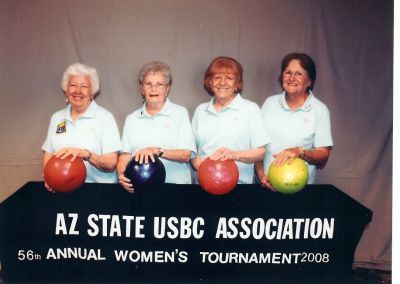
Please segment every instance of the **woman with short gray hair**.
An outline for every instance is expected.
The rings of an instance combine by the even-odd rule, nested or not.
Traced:
[[[159,61],[154,61],[144,65],[140,70],[139,79],[140,92],[142,96],[144,103],[142,107],[136,110],[127,117],[124,126],[122,140],[122,150],[118,158],[118,163],[117,167],[119,182],[127,191],[133,193],[134,189],[130,180],[124,176],[124,172],[129,161],[133,158],[141,163],[148,163],[149,159],[154,161],[155,156],[160,158],[164,165],[166,170],[166,178],[165,182],[170,183],[187,184],[191,184],[191,174],[189,161],[196,151],[193,134],[191,128],[188,112],[184,107],[173,103],[168,99],[172,81],[171,68],[166,64]]]

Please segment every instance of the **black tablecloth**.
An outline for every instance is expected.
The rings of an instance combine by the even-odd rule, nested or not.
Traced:
[[[371,211],[332,185],[310,185],[297,194],[287,195],[268,191],[256,185],[238,185],[233,192],[222,196],[210,195],[196,185],[182,185],[168,184],[130,194],[115,184],[86,184],[71,194],[53,194],[46,191],[42,182],[29,182],[0,205],[0,256],[5,284],[22,281],[33,282],[142,282],[267,283],[311,283],[347,281],[351,271],[355,250],[364,229],[373,216]],[[154,223],[166,225],[167,231],[154,230]],[[321,234],[320,227],[329,228]],[[131,228],[126,227],[128,218]]]

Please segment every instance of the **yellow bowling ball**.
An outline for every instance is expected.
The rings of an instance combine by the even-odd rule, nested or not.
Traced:
[[[290,164],[287,162],[282,166],[278,166],[273,163],[269,166],[268,175],[270,184],[278,191],[282,193],[286,193],[291,194],[295,193],[303,189],[306,185],[309,177],[308,168],[306,162],[299,158],[295,158]]]

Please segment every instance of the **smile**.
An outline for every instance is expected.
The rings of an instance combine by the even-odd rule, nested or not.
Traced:
[[[73,96],[71,97],[75,100],[83,100],[86,98],[83,96]]]

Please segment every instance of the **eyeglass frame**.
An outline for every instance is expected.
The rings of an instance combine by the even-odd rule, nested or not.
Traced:
[[[297,71],[293,73],[294,72],[289,71],[285,71],[282,73],[282,77],[287,78],[291,78],[289,77],[294,76],[295,79],[302,79],[308,76],[308,74],[304,74],[300,72]]]
[[[141,84],[144,89],[149,90],[153,89],[153,86],[156,90],[160,90],[164,87],[169,86],[169,84],[167,83],[159,83],[153,84],[149,82],[146,82]]]

